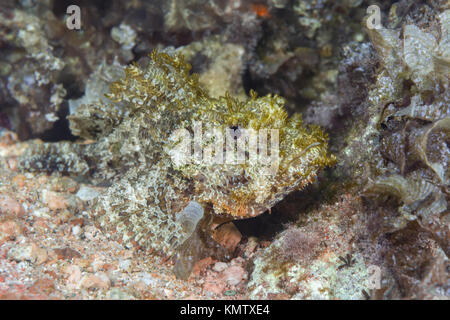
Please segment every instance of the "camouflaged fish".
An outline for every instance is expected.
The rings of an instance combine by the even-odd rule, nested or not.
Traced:
[[[253,91],[247,101],[240,101],[227,95],[216,99],[209,96],[199,84],[197,74],[190,74],[191,67],[181,54],[171,51],[154,51],[144,63],[131,65],[122,69],[123,77],[111,83],[107,102],[101,101],[81,105],[69,116],[71,132],[85,139],[84,143],[65,142],[32,144],[23,156],[20,164],[25,170],[44,171],[57,171],[75,176],[85,176],[96,182],[106,181],[111,186],[96,201],[92,215],[111,236],[128,245],[134,244],[170,255],[180,251],[187,239],[191,239],[198,228],[199,221],[212,221],[205,218],[218,216],[233,219],[254,217],[268,210],[292,191],[302,188],[313,180],[320,169],[335,162],[334,156],[327,154],[327,135],[317,126],[302,127],[301,115],[295,114],[289,118],[284,108],[285,100],[277,95],[258,97]],[[236,164],[189,161],[181,164],[174,161],[172,152],[180,141],[173,138],[174,132],[192,132],[195,123],[202,123],[202,133],[218,129],[278,130],[278,151],[277,170],[271,174],[262,174],[260,163],[248,161]],[[206,148],[214,139],[205,138],[199,147]],[[188,260],[192,260],[192,254],[187,254]]]

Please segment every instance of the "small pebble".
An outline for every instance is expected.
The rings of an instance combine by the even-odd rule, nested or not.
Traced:
[[[81,227],[78,225],[74,225],[76,226],[72,227],[72,234],[76,236],[80,234],[81,232]]]
[[[217,272],[221,272],[227,268],[229,266],[226,263],[222,262],[218,262],[213,266],[213,270]]]
[[[22,230],[20,226],[16,221],[12,220],[6,220],[1,222],[0,223],[0,245],[4,242],[10,240],[12,240],[22,233]]]
[[[233,285],[238,285],[241,281],[247,278],[247,275],[244,269],[240,266],[232,266],[225,270],[224,270],[223,274],[226,282],[230,285],[235,286]]]
[[[68,201],[67,200],[62,193],[51,191],[44,189],[42,192],[42,197],[43,201],[47,206],[50,210],[55,210],[53,211],[67,209],[68,205]]]
[[[54,249],[53,250],[56,254],[59,260],[70,260],[74,258],[80,258],[81,256],[81,254],[77,251],[68,247],[64,248],[60,248]]]
[[[22,205],[18,201],[11,197],[4,195],[0,197],[0,214],[6,214],[13,215],[19,218],[24,216],[25,212],[25,211]]]
[[[92,188],[84,186],[80,188],[76,194],[77,197],[79,198],[83,201],[90,201],[94,199],[100,195],[100,192],[99,192],[93,188]]]
[[[41,264],[46,261],[48,257],[47,250],[36,245],[37,244],[31,243],[33,244],[26,244],[18,245],[13,247],[8,251],[7,256],[10,260],[14,260],[18,262],[24,261],[28,261],[37,264]]]
[[[107,275],[103,272],[99,272],[94,275],[92,274],[84,276],[81,281],[81,288],[90,289],[107,289],[111,286],[111,282]]]
[[[66,268],[65,272],[68,276],[66,283],[66,285],[68,289],[72,289],[79,288],[81,279],[82,277],[81,269],[79,266],[75,265],[71,265]]]

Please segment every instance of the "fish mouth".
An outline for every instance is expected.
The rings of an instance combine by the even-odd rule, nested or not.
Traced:
[[[209,201],[213,208],[214,215],[221,216],[226,216],[231,218],[235,220],[241,219],[252,218],[264,213],[271,207],[269,206],[248,202],[236,202],[229,199],[213,199]]]

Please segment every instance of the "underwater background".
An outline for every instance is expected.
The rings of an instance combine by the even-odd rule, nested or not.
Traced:
[[[443,0],[402,1],[328,0],[158,0],[109,1],[3,0],[0,9],[0,299],[448,299],[450,295],[449,177],[450,103],[449,82],[450,50],[450,2]],[[175,167],[165,157],[169,133],[195,120],[236,130],[244,126],[281,129],[282,134],[280,171],[274,178],[260,177],[252,166],[233,170],[226,166]]]

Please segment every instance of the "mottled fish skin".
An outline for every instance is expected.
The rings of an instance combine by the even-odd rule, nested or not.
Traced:
[[[199,84],[197,75],[189,73],[191,67],[180,54],[172,51],[159,52],[154,51],[141,67],[135,64],[125,67],[125,77],[111,84],[107,98],[112,102],[82,105],[69,116],[71,130],[89,142],[81,143],[62,142],[54,143],[33,143],[23,156],[19,165],[25,170],[58,172],[89,177],[94,183],[107,182],[111,185],[96,201],[92,214],[109,235],[128,245],[137,245],[155,250],[171,256],[188,236],[178,220],[184,209],[192,200],[207,208],[209,213],[234,219],[251,217],[261,214],[294,190],[302,188],[314,179],[320,169],[335,162],[334,156],[327,154],[327,135],[317,126],[303,127],[300,115],[289,117],[284,109],[285,100],[278,96],[269,95],[259,98],[253,90],[247,101],[240,101],[227,95],[216,99],[209,96]],[[259,163],[225,164],[190,163],[176,166],[168,153],[175,145],[170,136],[179,129],[187,129],[191,132],[195,122],[202,123],[203,132],[217,128],[224,130],[228,128],[275,129],[279,131],[279,160],[277,173],[269,175],[261,174],[261,167]],[[211,142],[204,141],[202,147],[206,147]]]

